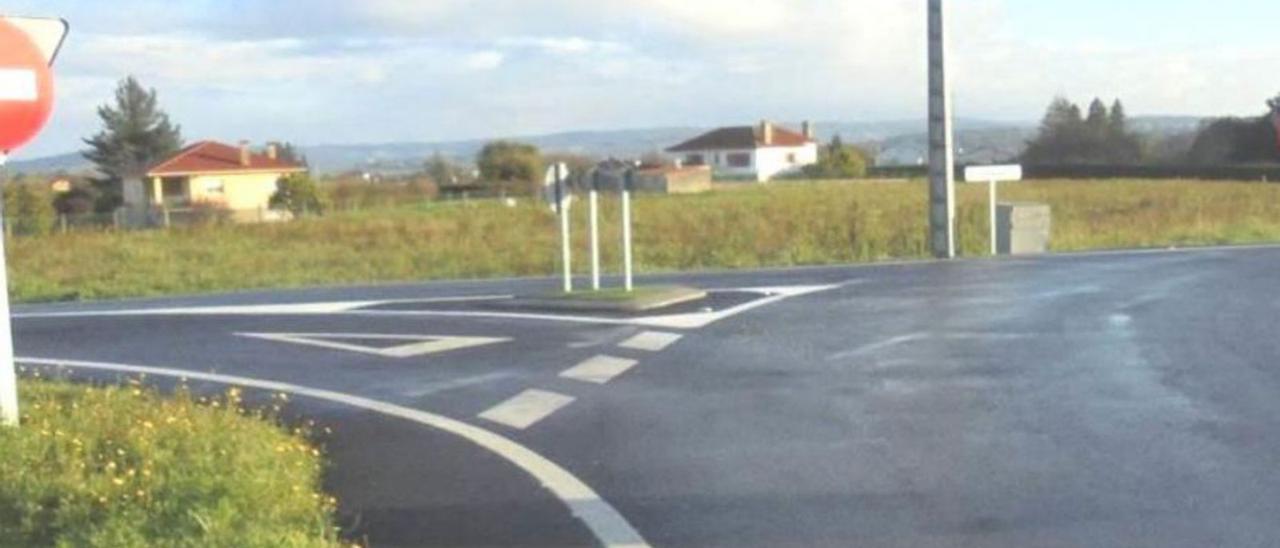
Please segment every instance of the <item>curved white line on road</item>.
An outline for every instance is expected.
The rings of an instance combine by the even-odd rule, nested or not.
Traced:
[[[619,548],[647,548],[647,543],[619,512],[586,484],[558,465],[528,448],[500,435],[478,427],[439,415],[353,395],[273,381],[228,375],[166,368],[89,361],[18,357],[15,361],[26,364],[78,368],[189,379],[280,392],[343,404],[411,421],[456,435],[500,456],[531,475],[565,504],[576,517],[582,521],[604,546]]]

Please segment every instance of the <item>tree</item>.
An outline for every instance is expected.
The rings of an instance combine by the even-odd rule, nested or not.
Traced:
[[[1274,116],[1280,113],[1280,95],[1265,101],[1267,113],[1261,117],[1241,118],[1232,117],[1217,119],[1208,124],[1199,132],[1189,154],[1192,162],[1200,164],[1249,163],[1272,162],[1280,161],[1280,142]]]
[[[468,175],[463,169],[449,161],[437,151],[425,163],[424,169],[428,177],[438,186],[446,186],[463,184],[467,183]]]
[[[33,188],[33,184],[14,180],[6,184],[3,190],[5,222],[11,224],[13,233],[24,235],[45,234],[52,228],[53,214],[51,200]]]
[[[868,155],[857,147],[844,144],[841,138],[837,133],[828,144],[820,149],[817,163],[804,168],[804,173],[806,177],[822,179],[840,179],[865,177],[868,163]]]
[[[503,196],[509,193],[531,194],[536,193],[541,184],[543,164],[539,150],[532,145],[505,141],[495,141],[485,145],[478,155],[476,162],[482,179],[487,183],[494,186]]]
[[[1037,136],[1029,143],[1022,157],[1023,162],[1035,164],[1133,164],[1141,161],[1142,146],[1138,137],[1128,131],[1126,114],[1121,102],[1116,100],[1109,112],[1103,100],[1095,98],[1089,106],[1087,117],[1082,117],[1079,107],[1063,97],[1058,97],[1050,104],[1043,119]]]
[[[97,111],[104,128],[92,137],[83,140],[90,148],[82,153],[84,157],[94,163],[101,177],[93,181],[101,196],[98,205],[99,211],[109,211],[120,205],[122,192],[121,185],[123,181],[142,176],[151,165],[178,150],[182,144],[180,126],[172,124],[167,114],[158,108],[156,90],[143,88],[134,77],[130,76],[119,83],[115,92],[114,106],[109,104],[100,106]]]
[[[302,173],[295,173],[282,177],[277,183],[277,190],[269,200],[269,208],[276,210],[285,210],[297,217],[310,213],[318,214],[323,212],[323,207],[316,184],[308,174]]]
[[[285,141],[268,143],[276,147],[277,158],[283,161],[290,162],[299,165],[308,166],[308,161],[306,157],[295,145],[290,142]]]

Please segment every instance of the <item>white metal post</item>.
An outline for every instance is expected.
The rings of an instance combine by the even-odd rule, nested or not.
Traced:
[[[622,216],[623,244],[624,280],[624,288],[626,292],[631,292],[633,288],[632,255],[631,213],[630,192],[628,185],[624,185],[621,194]]]
[[[19,423],[19,409],[10,314],[5,246],[4,238],[0,236],[0,424],[16,427]],[[0,152],[0,171],[4,168],[8,156]],[[0,201],[0,222],[3,222],[3,214],[2,201]]]
[[[989,217],[990,245],[991,253],[993,256],[998,254],[997,243],[997,181],[993,179],[989,181]]]
[[[593,290],[598,291],[601,289],[600,275],[600,254],[599,237],[598,214],[598,191],[593,187],[590,191],[589,196],[589,200],[591,263],[591,281]]]
[[[563,277],[563,291],[570,294],[573,289],[572,283],[571,260],[570,227],[568,196],[563,187],[563,179],[564,175],[558,163],[555,168],[555,176],[557,207],[560,218],[560,226],[562,261]]]

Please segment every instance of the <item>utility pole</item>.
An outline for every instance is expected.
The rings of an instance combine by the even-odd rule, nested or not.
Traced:
[[[950,259],[955,257],[955,206],[954,161],[951,91],[947,73],[947,59],[948,52],[943,0],[928,0],[928,57],[929,101],[928,105],[929,135],[929,242],[933,255],[938,258]]]

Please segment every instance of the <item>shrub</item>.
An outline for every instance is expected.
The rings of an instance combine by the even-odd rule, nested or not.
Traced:
[[[272,423],[268,412],[248,412],[240,407],[240,393],[234,389],[205,403],[181,387],[173,398],[165,399],[137,384],[97,388],[31,379],[20,384],[23,406],[22,427],[0,429],[0,546],[173,547],[220,546],[337,546],[337,537],[332,518],[336,501],[318,492],[322,469],[320,453],[304,437],[305,429],[291,433]]]
[[[315,182],[306,173],[296,173],[282,177],[277,183],[277,190],[270,198],[269,205],[272,209],[288,211],[297,217],[310,213],[321,214],[323,209]]]

